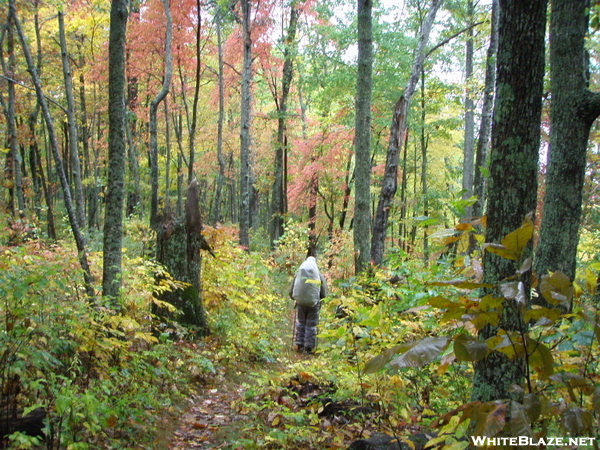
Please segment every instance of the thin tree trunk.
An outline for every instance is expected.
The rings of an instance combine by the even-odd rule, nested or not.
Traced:
[[[172,53],[171,49],[172,37],[172,21],[169,0],[163,0],[163,4],[166,18],[165,45],[165,70],[163,82],[161,90],[152,101],[150,105],[149,123],[150,137],[150,156],[151,178],[151,209],[150,224],[153,229],[156,229],[158,225],[158,182],[159,178],[158,163],[158,142],[157,119],[158,107],[168,94],[172,75]]]
[[[22,167],[22,157],[19,149],[17,136],[16,111],[15,77],[16,63],[14,52],[14,39],[10,15],[9,15],[6,35],[7,39],[8,61],[8,65],[6,64],[2,50],[4,38],[4,30],[0,42],[0,58],[4,75],[7,81],[8,101],[5,101],[2,94],[0,92],[0,101],[2,105],[7,123],[8,140],[9,152],[7,156],[7,162],[8,170],[14,183],[13,187],[10,188],[10,209],[13,216],[21,216],[25,214],[25,201],[23,192]]]
[[[425,72],[423,69],[421,76],[421,134],[420,138],[421,150],[421,179],[423,206],[423,216],[427,218],[429,214],[428,185],[427,166],[428,168],[428,138],[425,127],[426,123],[426,112],[425,89]],[[427,268],[429,257],[429,246],[427,226],[425,226],[423,230],[423,256],[424,264]]]
[[[474,162],[475,158],[474,153],[474,111],[475,103],[473,97],[472,87],[473,79],[473,56],[474,50],[472,25],[474,12],[473,0],[467,0],[467,18],[469,27],[467,31],[467,38],[465,46],[465,120],[463,162],[463,172],[462,187],[463,193],[462,198],[467,199],[473,196],[474,172]],[[470,221],[472,217],[472,207],[468,205],[462,218],[463,221]]]
[[[201,79],[201,48],[200,44],[201,40],[201,5],[200,0],[196,0],[197,27],[196,30],[196,58],[194,95],[192,107],[192,115],[191,122],[189,125],[189,137],[188,146],[189,154],[188,177],[188,184],[191,183],[194,178],[195,148],[195,139],[197,124],[198,104]]]
[[[252,51],[251,28],[250,24],[251,16],[250,12],[251,10],[250,0],[241,0],[242,10],[243,44],[243,63],[241,95],[241,117],[240,146],[240,200],[239,233],[240,245],[244,248],[249,249],[250,240],[249,237],[249,232],[251,220],[252,184],[251,163],[251,94],[252,72]]]
[[[224,66],[223,44],[222,35],[222,21],[221,8],[217,6],[218,10],[215,18],[216,24],[218,61],[218,95],[219,107],[217,129],[217,157],[219,169],[215,196],[213,208],[213,223],[215,224],[221,221],[221,212],[222,194],[225,177],[225,161],[223,153],[223,131],[225,115],[225,89]]]
[[[59,11],[58,15],[59,29],[59,35],[63,73],[67,103],[67,112],[70,160],[72,165],[72,175],[74,187],[74,195],[77,220],[80,228],[84,229],[86,227],[85,200],[80,159],[78,145],[79,140],[77,127],[72,75],[69,62],[69,55],[65,33],[64,16],[63,12]]]
[[[474,186],[473,191],[477,199],[472,208],[472,216],[476,218],[482,216],[484,210],[485,188],[486,183],[482,171],[487,166],[487,156],[490,143],[491,126],[494,101],[494,93],[496,81],[496,58],[498,42],[498,0],[492,0],[491,25],[489,44],[486,57],[486,65],[483,100],[480,125],[479,129],[476,149],[475,153],[476,157],[474,175]]]
[[[274,182],[272,187],[271,218],[271,234],[270,238],[272,246],[283,235],[284,229],[284,217],[286,213],[285,207],[286,203],[285,199],[286,193],[284,189],[285,155],[287,151],[287,144],[286,125],[287,117],[288,97],[292,82],[293,76],[293,65],[296,53],[296,34],[299,16],[296,1],[292,1],[290,5],[290,17],[284,44],[284,62],[282,74],[281,91],[279,98],[276,95],[276,89],[274,94],[277,105],[278,119],[277,138],[274,165]]]
[[[380,265],[383,261],[389,214],[392,201],[397,189],[397,175],[400,149],[403,143],[407,128],[407,117],[410,104],[416,88],[426,55],[425,51],[436,14],[444,0],[433,0],[430,10],[421,27],[418,47],[416,50],[410,77],[403,93],[395,104],[392,123],[390,129],[390,137],[383,180],[374,222],[371,250],[371,259],[376,265]]]
[[[9,0],[10,13],[17,31],[30,74],[36,91],[37,99],[41,107],[48,131],[50,143],[63,193],[65,205],[78,252],[79,262],[83,270],[85,290],[87,294],[91,299],[94,295],[93,282],[93,278],[87,258],[87,252],[84,239],[79,227],[73,205],[70,191],[59,152],[59,147],[56,136],[56,133],[46,98],[45,97],[42,88],[29,48],[25,35],[18,20],[15,0]]]
[[[372,84],[373,47],[372,0],[357,0],[358,33],[358,60],[356,91],[355,124],[355,199],[353,235],[355,258],[355,272],[359,273],[369,268],[371,257],[371,165],[371,108]]]

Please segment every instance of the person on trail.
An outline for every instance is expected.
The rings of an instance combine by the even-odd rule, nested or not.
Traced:
[[[328,287],[325,279],[319,270],[314,253],[314,251],[309,250],[307,258],[300,266],[294,278],[290,291],[290,297],[295,300],[296,318],[294,337],[295,351],[302,353],[313,353],[316,346],[317,328],[321,304],[321,300],[328,295]]]

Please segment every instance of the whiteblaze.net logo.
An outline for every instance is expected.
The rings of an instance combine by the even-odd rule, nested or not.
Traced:
[[[537,447],[542,446],[547,447],[576,446],[576,448],[580,448],[594,445],[596,438],[592,437],[556,437],[532,438],[527,436],[509,437],[498,437],[476,436],[471,436],[472,443],[477,447],[485,447],[504,446],[508,445],[513,446],[528,446]]]

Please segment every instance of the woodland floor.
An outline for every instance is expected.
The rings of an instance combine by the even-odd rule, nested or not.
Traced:
[[[168,448],[174,450],[236,449],[230,443],[243,427],[248,415],[239,406],[240,401],[243,397],[246,389],[244,384],[251,381],[250,375],[242,373],[230,374],[215,379],[199,394],[189,399],[189,406],[186,411],[181,417],[173,438]],[[295,361],[307,356],[297,355],[290,350],[284,350],[290,355],[282,355],[282,360]],[[281,363],[273,365],[271,370],[278,371],[281,367]]]
[[[180,418],[178,424],[174,426],[174,437],[169,441],[168,450],[196,450],[219,449],[242,450],[243,447],[233,447],[231,443],[243,427],[248,416],[246,412],[239,405],[246,390],[247,383],[252,383],[252,372],[257,371],[279,373],[292,363],[310,358],[319,357],[314,355],[301,355],[292,350],[292,318],[290,318],[289,329],[271,330],[282,335],[285,344],[276,363],[266,364],[262,363],[254,367],[244,367],[234,372],[225,373],[215,377],[196,395],[188,399],[189,404]]]

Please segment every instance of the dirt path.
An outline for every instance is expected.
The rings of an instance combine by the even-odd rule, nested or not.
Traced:
[[[183,415],[180,420],[179,426],[169,447],[170,450],[217,449],[224,448],[228,443],[227,432],[242,425],[246,415],[238,413],[233,405],[243,396],[244,388],[239,384],[224,381],[218,385],[210,386],[201,394],[190,399],[191,406]]]
[[[235,450],[231,443],[244,427],[247,415],[240,412],[238,405],[243,396],[246,389],[244,384],[252,382],[250,373],[257,371],[265,371],[275,373],[284,371],[290,364],[309,357],[305,355],[299,355],[291,349],[293,315],[292,311],[289,323],[284,324],[281,330],[275,330],[284,337],[284,346],[281,350],[277,362],[259,365],[239,370],[237,373],[227,373],[220,375],[193,397],[189,398],[189,406],[179,419],[175,427],[174,437],[169,442],[168,450],[191,450],[230,449]]]

